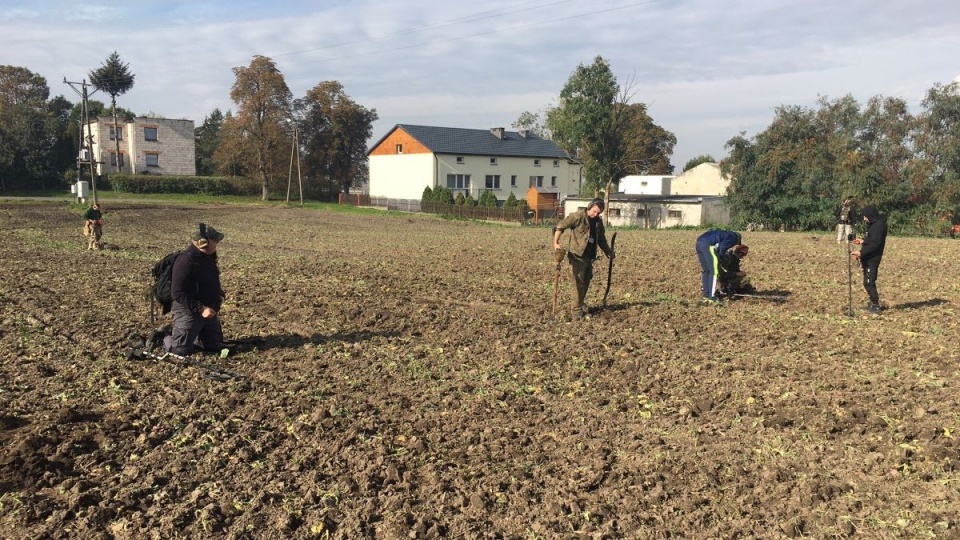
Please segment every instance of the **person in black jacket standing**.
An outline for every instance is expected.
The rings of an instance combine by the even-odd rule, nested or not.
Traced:
[[[876,284],[879,266],[884,252],[887,233],[887,226],[886,215],[880,214],[875,205],[867,205],[862,212],[863,218],[867,223],[867,231],[862,239],[855,239],[853,243],[860,246],[860,250],[854,251],[850,254],[859,261],[863,270],[863,286],[869,297],[870,301],[866,308],[870,313],[880,313],[882,309],[879,303],[879,297]]]
[[[220,281],[220,274],[217,262],[217,248],[224,235],[212,227],[200,223],[197,230],[191,237],[191,244],[177,257],[172,269],[171,291],[172,301],[171,313],[173,318],[172,333],[163,339],[163,346],[166,351],[185,356],[193,353],[197,344],[205,351],[219,351],[223,341],[222,329],[218,315],[224,296]]]

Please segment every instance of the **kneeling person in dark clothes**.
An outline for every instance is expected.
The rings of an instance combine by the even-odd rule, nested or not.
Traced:
[[[172,306],[171,311],[173,319],[172,333],[164,338],[163,345],[166,351],[181,355],[193,354],[196,345],[207,351],[219,351],[223,341],[222,329],[218,314],[224,297],[217,260],[217,248],[224,235],[213,228],[201,223],[191,238],[191,244],[177,257],[172,269],[172,281],[171,286]]]

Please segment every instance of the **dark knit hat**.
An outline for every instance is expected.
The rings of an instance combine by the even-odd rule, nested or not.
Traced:
[[[863,208],[862,213],[863,217],[865,217],[870,221],[874,221],[880,217],[880,213],[875,205],[868,205]]]
[[[192,234],[191,239],[195,241],[205,240],[219,242],[224,238],[223,234],[212,227],[200,222],[196,231]]]

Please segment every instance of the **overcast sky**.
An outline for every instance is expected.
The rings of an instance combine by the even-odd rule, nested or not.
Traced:
[[[927,90],[937,83],[948,83],[960,76],[960,0],[487,0],[474,3],[460,0],[280,0],[273,2],[246,0],[162,0],[117,2],[37,0],[31,2],[0,0],[0,64],[24,67],[46,78],[52,93],[76,102],[80,98],[63,80],[82,81],[115,50],[136,77],[134,87],[117,102],[137,114],[192,119],[198,126],[213,109],[236,110],[228,95],[235,78],[231,68],[248,65],[254,54],[273,58],[296,98],[323,80],[338,80],[354,100],[380,114],[372,132],[375,141],[397,123],[485,129],[510,126],[523,111],[539,112],[551,105],[578,64],[590,64],[598,54],[608,60],[621,85],[633,82],[634,102],[645,102],[654,121],[678,137],[672,161],[679,171],[688,160],[704,153],[724,158],[726,141],[744,131],[750,137],[770,124],[775,107],[786,104],[815,107],[818,97],[838,98],[850,93],[862,103],[876,95],[903,97],[916,113]],[[109,104],[109,97],[97,93],[92,97]]]

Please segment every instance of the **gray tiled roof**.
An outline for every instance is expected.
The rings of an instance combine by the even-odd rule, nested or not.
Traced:
[[[402,129],[436,154],[473,155],[515,157],[552,158],[569,159],[568,155],[554,143],[530,133],[523,137],[516,131],[505,131],[501,140],[488,129],[473,129],[397,124],[384,138],[397,129]],[[372,147],[378,146],[383,138]]]

